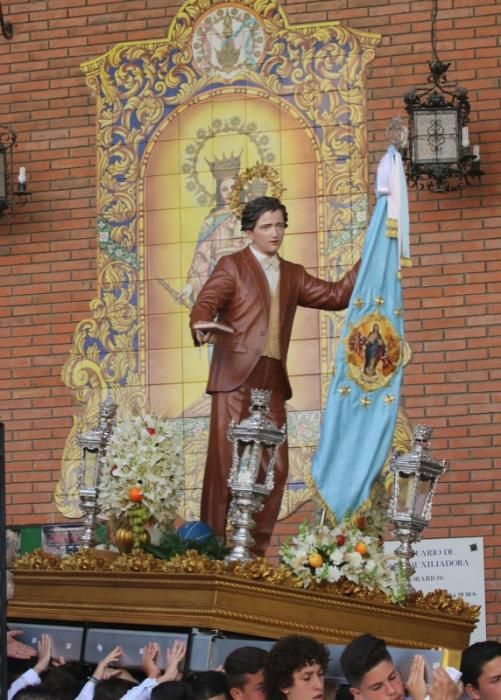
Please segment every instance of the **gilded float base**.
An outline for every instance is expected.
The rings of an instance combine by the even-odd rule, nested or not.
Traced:
[[[467,645],[478,615],[478,609],[440,590],[427,595],[419,593],[403,605],[391,604],[381,592],[371,591],[345,580],[330,586],[302,589],[297,579],[283,567],[276,569],[263,559],[245,563],[224,564],[193,552],[165,561],[140,553],[113,556],[100,552],[85,552],[60,558],[37,551],[18,560],[15,572],[15,595],[9,604],[9,618],[65,622],[90,621],[97,623],[122,624],[125,618],[135,625],[207,628],[240,634],[277,638],[293,633],[309,634],[329,644],[344,644],[361,633],[370,632],[382,637],[391,645],[416,649],[441,648],[447,651],[449,663],[456,661],[461,650]]]

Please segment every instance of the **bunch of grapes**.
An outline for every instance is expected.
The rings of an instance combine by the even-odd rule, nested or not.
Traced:
[[[137,503],[128,512],[128,519],[131,525],[132,533],[133,549],[141,549],[145,543],[145,530],[144,525],[150,519],[150,514],[148,510],[144,505]]]

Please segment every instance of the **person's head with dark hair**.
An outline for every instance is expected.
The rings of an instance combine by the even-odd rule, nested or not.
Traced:
[[[286,207],[282,204],[280,200],[274,197],[262,196],[249,201],[244,207],[241,218],[241,229],[249,235],[255,245],[259,248],[259,238],[257,242],[255,236],[264,232],[281,234],[280,243],[283,237],[283,234],[288,224],[288,215]],[[262,231],[263,226],[266,226],[266,230]],[[271,230],[271,223],[275,228]]]
[[[78,662],[68,662],[57,667],[49,669],[42,678],[41,687],[53,692],[62,700],[74,700],[86,682],[89,674],[89,670],[87,666]]]
[[[39,685],[34,686],[28,686],[19,690],[15,695],[12,700],[62,700],[62,696],[54,691],[45,689]]]
[[[325,646],[311,637],[298,635],[291,635],[277,641],[269,653],[265,665],[265,690],[268,700],[322,700],[324,689],[324,676],[329,658],[329,652]]]
[[[206,671],[196,676],[192,683],[193,692],[196,700],[209,700],[213,699],[222,700],[229,700],[228,688],[225,674],[219,671]]]
[[[93,700],[120,700],[131,688],[135,687],[136,684],[132,681],[117,677],[113,677],[111,678],[102,680],[97,683],[94,692]]]
[[[154,687],[151,693],[151,700],[195,700],[195,695],[189,683],[182,681],[168,681],[160,683]]]
[[[405,695],[403,682],[398,671],[395,666],[384,641],[370,634],[365,634],[353,640],[343,651],[340,658],[340,662],[343,673],[350,687],[350,691],[355,700],[403,700]]]
[[[224,669],[226,676],[229,693],[234,700],[265,700],[264,683],[264,668],[268,652],[262,648],[251,646],[244,646],[236,649],[228,655],[224,663]]]
[[[460,668],[466,693],[473,700],[501,700],[501,642],[487,640],[473,644],[463,651]]]

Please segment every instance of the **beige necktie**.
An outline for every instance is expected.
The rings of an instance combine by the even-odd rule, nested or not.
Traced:
[[[280,262],[278,257],[275,254],[274,256],[267,258],[261,260],[261,264],[266,276],[271,290],[273,294],[275,293],[277,288],[279,279],[280,271]]]

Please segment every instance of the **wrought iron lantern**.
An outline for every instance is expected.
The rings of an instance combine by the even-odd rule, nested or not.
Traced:
[[[12,39],[14,32],[12,23],[8,21],[4,18],[1,3],[0,4],[0,27],[3,37],[8,40]]]
[[[425,425],[417,425],[414,430],[412,448],[410,452],[403,454],[395,453],[389,468],[393,476],[392,494],[388,510],[388,515],[394,527],[394,535],[401,542],[395,553],[399,559],[407,582],[407,593],[411,595],[414,591],[410,580],[415,570],[410,560],[416,555],[411,544],[420,540],[422,532],[431,518],[433,498],[438,480],[446,470],[446,461],[439,462],[433,459],[429,451],[432,428]]]
[[[27,190],[26,185],[26,171],[25,167],[20,167],[17,182],[17,186],[14,190],[13,184],[14,180],[12,152],[17,140],[16,133],[9,127],[5,125],[0,125],[0,217],[4,211],[9,210],[12,214],[14,210],[14,197],[21,204],[25,204],[30,194]]]
[[[98,513],[98,501],[99,489],[102,471],[102,465],[106,452],[107,445],[112,432],[117,405],[106,399],[100,406],[98,427],[85,433],[81,433],[77,438],[81,451],[81,462],[77,474],[77,485],[80,501],[80,506],[84,514],[84,531],[80,540],[81,548],[86,549],[95,546],[97,541],[95,532]]]
[[[255,525],[253,514],[261,509],[265,498],[270,494],[274,487],[274,468],[276,461],[278,448],[286,440],[286,430],[285,425],[279,430],[267,416],[272,392],[268,390],[252,389],[251,394],[250,415],[238,424],[233,419],[228,429],[228,437],[232,444],[232,463],[228,479],[228,483],[232,492],[232,500],[228,518],[233,527],[233,547],[225,561],[249,561],[252,557],[250,550],[254,542],[251,532]]]
[[[409,183],[423,190],[426,184],[428,189],[433,192],[445,192],[458,190],[483,174],[480,168],[480,154],[478,145],[471,147],[468,128],[470,105],[466,89],[448,82],[446,73],[451,63],[443,63],[438,57],[436,49],[436,25],[438,0],[434,0],[432,8],[431,35],[432,59],[429,63],[430,73],[428,80],[430,87],[416,88],[404,95],[405,108],[409,116],[409,145],[408,152],[403,154],[406,161],[407,176]]]

